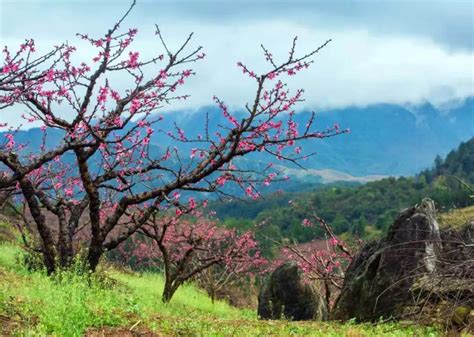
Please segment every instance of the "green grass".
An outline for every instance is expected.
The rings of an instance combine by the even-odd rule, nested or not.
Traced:
[[[438,221],[440,222],[441,227],[447,228],[448,227],[459,229],[460,228],[469,221],[474,220],[474,206],[471,206],[463,208],[457,209],[453,209],[448,212],[440,214],[438,217]]]
[[[16,245],[0,243],[0,322],[3,326],[0,335],[7,333],[22,336],[82,336],[89,329],[121,335],[130,330],[153,332],[160,336],[353,336],[437,336],[435,329],[395,324],[368,325],[345,323],[323,322],[258,321],[254,310],[237,309],[223,302],[217,301],[213,304],[205,294],[192,285],[186,285],[179,289],[170,303],[166,305],[161,302],[162,278],[159,274],[137,274],[108,267],[100,271],[97,276],[85,277],[65,272],[52,279],[39,272],[29,272],[19,263],[17,258],[21,251]]]

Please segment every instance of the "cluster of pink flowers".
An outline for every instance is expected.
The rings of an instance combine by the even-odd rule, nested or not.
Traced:
[[[11,150],[15,147],[15,143],[16,144],[14,139],[14,135],[10,133],[5,134],[5,136],[7,140],[6,148],[7,150]]]
[[[188,253],[187,261],[188,265],[187,270],[198,267],[214,260],[223,266],[230,272],[242,275],[258,272],[268,264],[267,260],[262,257],[258,248],[258,244],[251,231],[239,235],[236,230],[232,230],[219,226],[211,220],[199,218],[189,221],[179,217],[159,219],[160,225],[155,229],[158,236],[165,230],[164,238],[162,243],[168,250],[172,265],[179,265]],[[163,256],[161,251],[152,240],[134,236],[126,250],[124,245],[119,251],[123,262],[128,263],[135,261],[145,267],[162,263]],[[190,250],[193,254],[189,255]]]
[[[312,227],[313,225],[311,221],[309,219],[305,218],[306,219],[303,219],[302,225],[305,227]]]
[[[137,68],[139,64],[138,62],[139,52],[129,52],[129,58],[127,62],[127,66],[132,69],[133,69]]]
[[[8,63],[10,64],[5,64],[2,69],[2,73],[5,74],[6,74],[17,71],[19,68],[19,67],[18,63]]]
[[[108,94],[109,94],[109,88],[107,87],[101,87],[99,90],[98,103],[102,105],[104,105],[106,103]]]

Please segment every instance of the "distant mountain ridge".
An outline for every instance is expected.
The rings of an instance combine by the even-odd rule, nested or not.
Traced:
[[[388,176],[412,175],[432,165],[433,158],[437,155],[444,156],[461,142],[474,136],[474,96],[447,108],[439,109],[429,103],[406,106],[390,104],[378,104],[365,107],[349,107],[318,112],[315,121],[315,126],[323,130],[337,123],[343,128],[350,128],[351,133],[327,139],[306,141],[302,147],[309,152],[317,152],[304,163],[305,168],[316,170],[329,169],[360,177],[375,175]],[[160,127],[166,130],[174,127],[174,122],[191,135],[202,132],[202,125],[208,113],[211,119],[209,132],[214,132],[219,124],[226,124],[216,107],[204,107],[192,112],[176,112],[163,114],[164,119]],[[306,124],[310,111],[300,111],[295,115],[295,119],[302,127]],[[168,145],[162,136],[156,135],[155,144],[163,146]],[[257,153],[251,158],[255,160],[267,161],[264,155]],[[279,163],[294,169],[296,167]]]
[[[304,141],[303,148],[308,152],[317,152],[315,156],[311,157],[303,163],[307,171],[283,162],[276,163],[286,167],[287,174],[297,179],[313,182],[352,181],[364,182],[390,176],[412,175],[431,166],[433,159],[436,155],[444,156],[461,142],[474,136],[474,97],[470,97],[449,108],[438,109],[429,103],[415,106],[405,106],[390,104],[378,104],[365,107],[348,107],[316,113],[315,126],[323,130],[337,123],[343,128],[351,128],[351,133],[327,139]],[[195,111],[182,111],[162,113],[163,120],[153,126],[158,130],[173,130],[176,124],[188,134],[193,135],[204,132],[204,122],[208,113],[210,118],[209,132],[214,134],[220,124],[227,124],[217,107],[203,107]],[[186,151],[190,151],[194,144],[180,144],[165,136],[160,132],[155,132],[151,140],[154,150],[158,152],[168,146],[177,146]],[[39,148],[42,136],[38,128],[20,131],[17,135],[17,142],[29,142],[32,149]],[[255,153],[243,159],[246,165],[267,165],[269,158],[267,154]],[[48,132],[48,142],[52,147],[61,140],[61,132],[53,130]],[[302,110],[295,115],[295,121],[304,127],[310,112]],[[237,116],[243,112],[236,112]]]

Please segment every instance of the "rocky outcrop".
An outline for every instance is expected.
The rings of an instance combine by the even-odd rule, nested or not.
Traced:
[[[442,244],[442,250],[438,260],[438,268],[442,271],[449,270],[450,274],[457,277],[474,279],[474,220],[472,220],[465,224],[460,230],[452,229],[446,229],[441,232]]]
[[[323,299],[314,285],[309,283],[304,280],[301,272],[295,263],[289,262],[277,267],[263,285],[258,297],[258,316],[262,319],[277,319],[284,318],[292,320],[327,320],[327,309]]]
[[[437,257],[436,273],[424,275],[417,280],[412,287],[412,291],[415,296],[419,298],[429,298],[431,302],[451,302],[455,308],[457,306],[474,308],[474,221],[466,223],[460,230],[453,229],[449,229],[441,231],[441,249]]]
[[[344,284],[332,315],[334,319],[343,320],[354,318],[360,321],[375,320],[381,317],[388,318],[402,315],[404,308],[414,300],[411,289],[417,279],[423,276],[436,274],[438,255],[442,248],[439,228],[435,216],[435,209],[433,201],[425,198],[419,205],[401,212],[390,228],[386,238],[380,241],[366,244],[347,270]]]

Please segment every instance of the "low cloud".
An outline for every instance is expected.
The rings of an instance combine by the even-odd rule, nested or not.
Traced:
[[[257,71],[265,71],[269,69],[262,54],[260,42],[269,48],[277,58],[285,59],[293,36],[299,36],[297,53],[304,54],[330,38],[334,40],[315,57],[315,63],[309,70],[288,81],[293,88],[304,88],[306,101],[299,107],[304,108],[321,109],[379,103],[418,104],[426,101],[440,105],[474,95],[474,53],[472,48],[452,48],[440,39],[418,32],[411,34],[395,28],[388,35],[386,27],[382,27],[379,32],[373,27],[374,18],[366,13],[359,15],[359,19],[367,16],[367,25],[361,25],[362,20],[349,19],[346,23],[330,24],[325,20],[310,22],[307,12],[299,23],[293,16],[271,15],[267,18],[259,17],[235,19],[235,15],[229,15],[229,20],[215,19],[205,15],[185,13],[182,18],[165,6],[163,13],[145,12],[141,6],[123,27],[139,27],[140,36],[134,48],[140,50],[143,56],[159,51],[159,44],[153,33],[153,22],[158,21],[171,46],[176,46],[191,32],[195,32],[194,45],[204,45],[207,58],[194,66],[198,74],[186,84],[185,91],[193,96],[190,100],[173,106],[173,109],[192,109],[211,104],[212,95],[217,95],[234,108],[242,108],[245,103],[253,100],[255,84],[236,67],[236,62],[241,61]],[[66,40],[73,44],[77,41],[73,36],[76,31],[100,35],[122,11],[117,6],[108,8],[104,3],[86,15],[84,4],[74,11],[75,5],[54,7],[51,3],[45,7],[33,1],[31,6],[10,6],[12,19],[2,12],[2,43],[17,44],[24,37],[36,37],[37,45],[41,48],[50,47],[55,43]],[[17,14],[23,16],[22,25],[10,26]],[[79,54],[90,56],[91,50],[80,44]],[[1,119],[16,119],[15,114],[4,114]],[[460,27],[461,33],[473,35],[464,28]],[[330,8],[325,11],[334,16],[335,10]],[[119,83],[119,87],[125,87],[125,83]],[[152,5],[146,2],[146,9]],[[403,21],[402,14],[398,20]]]

